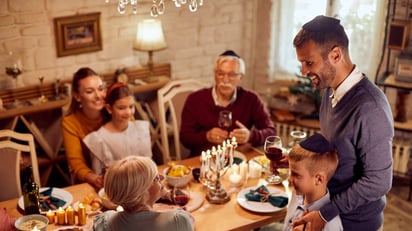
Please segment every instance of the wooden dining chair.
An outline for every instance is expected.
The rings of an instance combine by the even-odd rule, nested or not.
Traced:
[[[30,165],[32,165],[33,173],[35,182],[40,186],[40,179],[34,139],[32,134],[27,133],[19,133],[12,130],[4,129],[6,130],[0,130],[0,185],[2,185],[2,189],[0,191],[0,201],[6,200],[22,196],[22,192],[20,176],[22,159],[27,153],[30,158]]]
[[[180,144],[179,134],[181,121],[181,115],[186,98],[190,93],[206,87],[210,87],[211,85],[207,83],[192,79],[179,79],[177,80],[173,80],[160,89],[159,88],[157,97],[158,103],[158,114],[159,123],[163,158],[163,162],[166,163],[170,160],[171,153],[169,143],[169,137],[171,136],[174,141],[173,143],[174,147],[174,154],[177,160],[182,159],[182,156],[187,156],[190,152]]]

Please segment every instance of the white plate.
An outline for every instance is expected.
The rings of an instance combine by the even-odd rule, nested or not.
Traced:
[[[83,226],[63,226],[65,227],[61,227],[53,230],[56,231],[73,231],[77,230],[88,231],[89,229],[87,227]]]
[[[244,161],[248,161],[247,160],[246,156],[242,153],[236,150],[234,152],[234,157],[238,158]]]
[[[196,209],[200,208],[203,203],[204,199],[204,197],[201,193],[197,192],[190,192],[190,199],[188,203],[184,206],[186,211],[191,212],[195,211]],[[160,203],[155,203],[154,208],[154,210],[159,211],[163,211],[177,208],[180,206],[175,205]]]
[[[190,212],[194,211],[200,207],[203,203],[204,197],[201,193],[192,191],[191,193],[190,191],[190,199],[187,205],[185,206],[187,211]]]
[[[270,160],[264,155],[258,155],[260,156],[256,156],[252,158],[249,162],[254,162],[262,166],[262,172],[265,171],[265,168],[268,168],[270,164]]]
[[[104,189],[105,188],[101,188],[98,193],[99,197],[101,198],[103,207],[110,210],[117,210],[118,207],[120,207],[122,206],[118,206],[110,201],[106,195]]]
[[[237,194],[237,201],[241,207],[254,212],[265,213],[270,213],[278,211],[283,209],[287,207],[280,208],[274,206],[268,202],[261,202],[249,201],[245,196],[245,194],[249,193],[251,189],[252,191],[258,187],[256,186],[253,187],[249,187],[242,190]],[[273,187],[269,187],[267,186],[268,189],[271,194],[288,197],[287,196],[287,194],[281,190],[277,188]]]
[[[73,199],[72,195],[67,191],[63,189],[59,188],[53,187],[52,194],[52,196],[65,201],[66,203],[61,207],[64,209],[66,208],[72,203]],[[24,211],[24,201],[23,196],[21,196],[18,201],[18,207]],[[49,189],[49,187],[43,187],[38,191],[41,193]],[[44,214],[48,211],[43,211],[40,213]],[[51,210],[53,211],[57,211],[57,209],[55,210]]]

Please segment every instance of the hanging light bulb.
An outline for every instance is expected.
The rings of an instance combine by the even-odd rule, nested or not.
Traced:
[[[120,14],[124,14],[126,12],[126,8],[127,0],[119,0],[118,6],[117,9]]]
[[[163,15],[165,11],[165,5],[164,0],[152,0],[153,3],[150,9],[150,15],[153,17],[158,17],[159,15]],[[121,14],[125,14],[127,5],[131,4],[133,14],[137,14],[137,0],[118,0],[117,11]],[[203,6],[204,0],[190,0],[190,2],[188,5],[190,12],[196,12],[199,6]],[[176,8],[180,8],[181,6],[186,4],[189,0],[172,0]],[[105,3],[109,3],[109,0],[105,0]]]
[[[198,4],[196,0],[191,0],[191,2],[189,6],[189,10],[192,12],[196,12],[197,10],[197,8]]]

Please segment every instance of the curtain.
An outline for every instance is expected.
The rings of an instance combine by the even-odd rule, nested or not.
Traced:
[[[272,20],[273,28],[277,30],[277,33],[272,33],[270,56],[272,59],[270,70],[272,79],[281,79],[299,72],[299,64],[296,58],[295,50],[293,46],[293,39],[304,23],[312,19],[318,15],[326,15],[335,17],[341,20],[342,25],[344,26],[350,41],[350,53],[352,60],[369,78],[374,79],[376,71],[382,51],[382,44],[384,40],[385,19],[386,13],[387,1],[365,0],[284,0],[274,1],[272,11]]]

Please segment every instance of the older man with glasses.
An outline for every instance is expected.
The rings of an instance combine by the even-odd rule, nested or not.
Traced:
[[[235,137],[239,144],[249,143],[255,146],[263,145],[266,136],[277,134],[268,112],[258,94],[252,91],[239,86],[242,79],[245,73],[245,64],[242,58],[232,50],[228,50],[217,57],[215,62],[214,75],[215,83],[213,87],[202,89],[189,95],[185,103],[182,114],[180,137],[182,144],[191,151],[191,156],[195,156],[200,155],[202,151],[209,149],[215,145],[221,144],[224,140]],[[226,114],[226,120],[220,123],[219,114]]]

